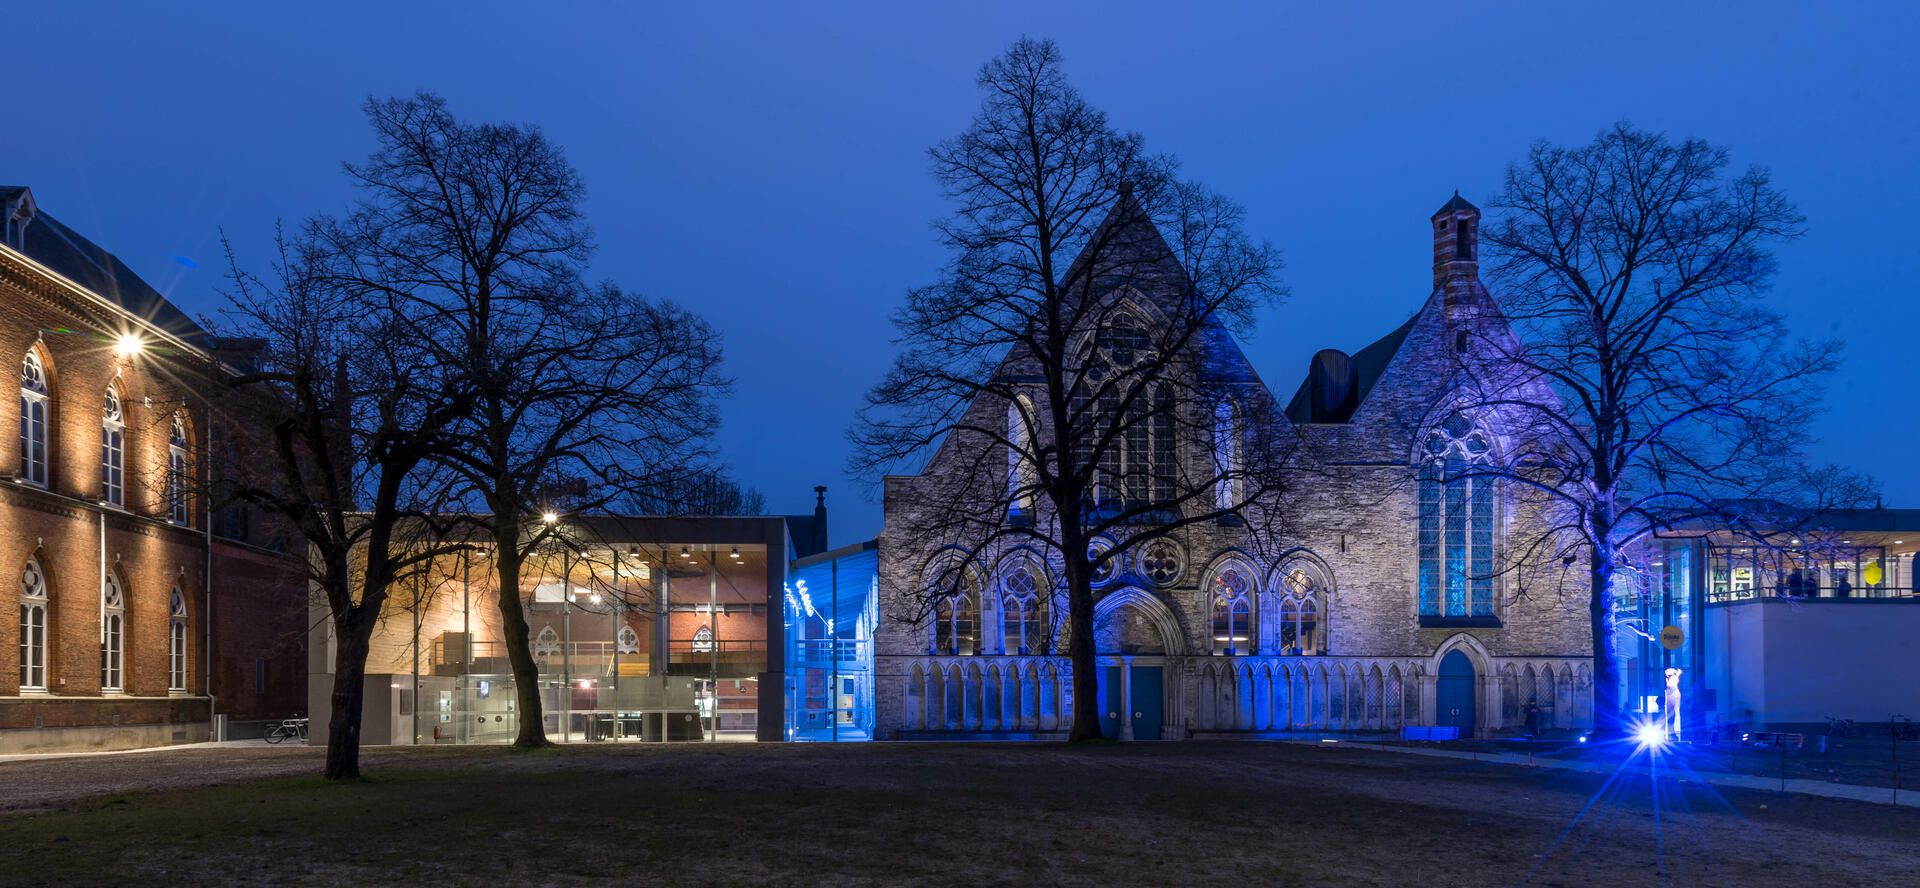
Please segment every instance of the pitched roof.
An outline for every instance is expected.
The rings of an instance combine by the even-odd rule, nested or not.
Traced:
[[[207,332],[114,255],[64,224],[43,209],[37,208],[26,229],[22,252],[39,263],[173,335],[197,346],[206,345]],[[0,201],[11,200],[27,190],[24,186],[0,186]]]
[[[1366,396],[1382,375],[1421,315],[1417,313],[1398,328],[1352,355],[1358,374],[1358,387],[1351,402],[1356,408],[1365,401]],[[1311,377],[1303,379],[1287,407],[1288,418],[1297,423],[1312,423],[1310,398]]]
[[[1436,217],[1448,214],[1457,210],[1479,212],[1479,208],[1461,196],[1456,189],[1452,198],[1431,216]]]

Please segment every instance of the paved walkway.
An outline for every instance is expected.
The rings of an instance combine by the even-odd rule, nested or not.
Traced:
[[[0,755],[0,764],[12,762],[75,758],[172,753],[184,751],[232,748],[272,748],[261,739],[249,739],[218,742],[185,743],[162,746],[117,750],[14,754]],[[281,744],[289,748],[296,748],[306,745],[301,743]]]
[[[1798,794],[1920,808],[1920,790],[1867,786],[1800,779],[1777,779],[1715,771],[1703,771],[1683,766],[1667,769],[1666,775],[1681,781],[1695,781],[1717,786]],[[1343,748],[1368,750],[1589,773],[1605,773],[1611,763],[1607,761],[1568,761],[1507,753],[1496,753],[1414,746],[1394,746],[1361,742],[1331,741],[1324,740],[1319,742],[1293,741],[1303,745],[1329,745],[1336,743]]]

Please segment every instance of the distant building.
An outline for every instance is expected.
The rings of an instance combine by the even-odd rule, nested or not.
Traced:
[[[1508,443],[1498,414],[1467,415],[1451,406],[1449,383],[1473,344],[1512,336],[1477,275],[1479,210],[1457,195],[1430,217],[1434,285],[1417,315],[1354,355],[1323,350],[1283,412],[1306,453],[1321,455],[1270,509],[1286,516],[1289,537],[1261,552],[1243,525],[1213,521],[1173,528],[1094,580],[1103,730],[1121,740],[1289,732],[1392,732],[1408,726],[1450,726],[1469,736],[1517,730],[1532,702],[1546,730],[1575,731],[1592,723],[1593,673],[1585,596],[1514,595],[1525,576],[1496,570],[1497,553],[1539,534],[1539,520],[1514,507],[1515,491],[1455,469],[1500,452]],[[930,579],[955,552],[917,550],[910,541],[941,500],[945,473],[982,460],[949,437],[917,475],[889,477],[885,489],[885,529],[879,541],[879,612],[874,670],[876,736],[883,738],[1058,736],[1071,723],[1071,685],[1065,653],[1030,641],[1060,638],[1064,617],[1058,556],[1013,545],[973,557],[964,567],[964,592],[927,603]],[[1274,398],[1223,330],[1231,359],[1208,361],[1206,372],[1238,375],[1200,381],[1233,393],[1210,414],[1178,423],[1191,431],[1139,447],[1170,463],[1157,477],[1183,476],[1178,466],[1229,458],[1239,445],[1234,417]],[[1115,292],[1110,317],[1149,329],[1182,298],[1175,281],[1160,290]],[[1012,408],[982,401],[969,407],[968,424],[989,424]]]
[[[217,369],[218,347],[200,327],[107,251],[42,210],[28,188],[7,185],[0,192],[0,351],[19,368],[18,398],[0,400],[0,421],[20,432],[5,439],[6,480],[0,482],[0,575],[11,601],[0,644],[12,666],[0,671],[0,753],[126,748],[205,740],[215,722],[286,718],[302,705],[305,574],[268,523],[251,521],[243,506],[213,510],[203,493],[208,473],[236,459],[206,416],[204,386]]]

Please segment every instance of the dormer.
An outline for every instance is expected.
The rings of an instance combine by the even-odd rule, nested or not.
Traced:
[[[30,189],[23,187],[0,187],[0,198],[4,198],[4,204],[0,204],[0,238],[7,246],[19,251],[25,252],[25,234],[36,213],[36,207]]]

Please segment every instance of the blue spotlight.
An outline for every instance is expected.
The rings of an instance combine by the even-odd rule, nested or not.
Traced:
[[[1636,727],[1634,733],[1635,740],[1641,748],[1656,752],[1665,748],[1670,743],[1670,738],[1664,726],[1656,721],[1641,721]]]

